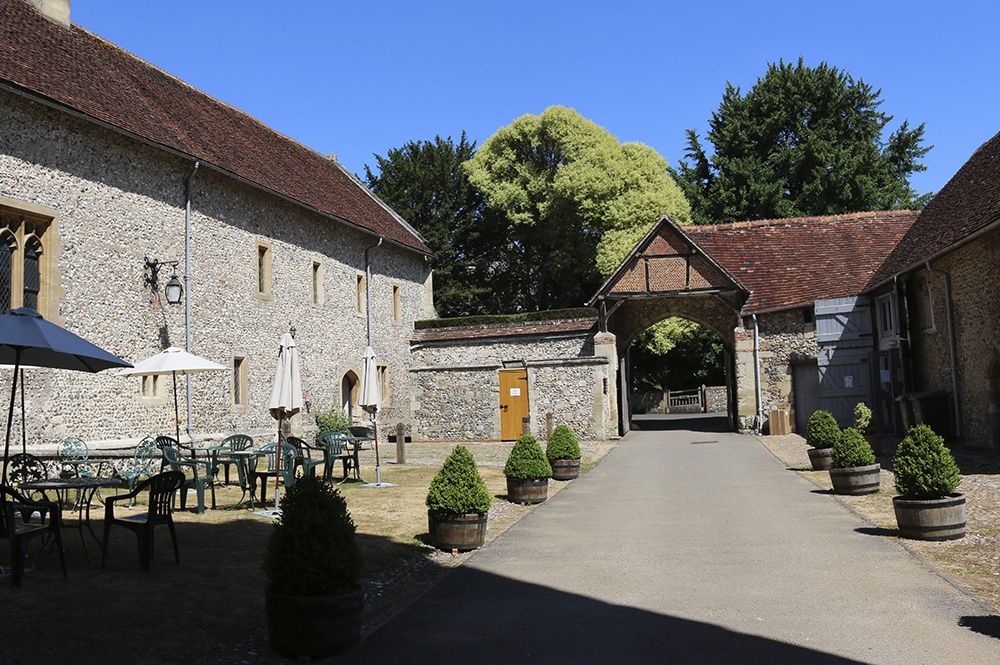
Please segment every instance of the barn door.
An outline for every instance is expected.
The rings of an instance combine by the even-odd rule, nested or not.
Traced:
[[[815,308],[818,348],[817,362],[819,377],[819,408],[831,412],[841,427],[850,426],[853,422],[853,411],[856,404],[864,400],[870,407],[873,403],[872,377],[873,339],[869,302],[865,296],[816,301]]]
[[[529,410],[527,390],[527,369],[515,369],[513,370],[500,370],[501,439],[505,441],[516,440],[523,434],[523,417],[529,415]]]

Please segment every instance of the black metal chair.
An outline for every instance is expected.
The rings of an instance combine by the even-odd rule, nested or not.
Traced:
[[[172,501],[174,493],[184,483],[184,473],[177,471],[166,471],[143,481],[130,493],[106,498],[103,542],[102,571],[105,567],[111,526],[117,525],[133,531],[137,536],[141,570],[148,572],[153,553],[154,531],[155,526],[166,524],[169,530],[177,563],[180,563],[178,546],[172,514]],[[126,500],[130,502],[140,494],[148,490],[148,505],[146,513],[129,514],[123,517],[115,517],[114,503]]]
[[[14,488],[19,490],[21,483],[37,480],[45,480],[48,476],[47,467],[41,459],[33,455],[25,453],[20,453],[11,456],[8,465],[8,483]],[[32,498],[29,494],[25,494],[28,499]],[[47,500],[43,493],[43,500]]]
[[[0,485],[0,511],[2,518],[0,525],[0,537],[8,539],[10,543],[11,577],[12,587],[20,587],[23,575],[27,540],[49,534],[54,536],[64,577],[68,577],[65,561],[65,555],[61,537],[61,514],[57,503],[48,501],[32,501],[7,485]]]

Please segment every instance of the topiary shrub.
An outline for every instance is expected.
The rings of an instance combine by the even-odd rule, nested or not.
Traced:
[[[506,476],[525,480],[547,478],[551,477],[552,473],[551,466],[536,438],[528,434],[524,434],[516,442],[509,455],[504,468],[504,472]]]
[[[340,432],[349,435],[351,434],[349,428],[352,424],[349,418],[343,413],[342,409],[335,406],[330,409],[325,411],[318,411],[315,417],[315,420],[321,434],[328,431]]]
[[[915,499],[938,499],[952,494],[961,482],[961,476],[957,465],[951,453],[944,444],[944,440],[925,424],[920,424],[910,429],[906,437],[900,442],[893,460],[896,490],[905,497]]]
[[[864,402],[860,402],[855,406],[854,413],[854,422],[853,427],[859,431],[862,435],[874,435],[879,434],[879,424],[872,411]]]
[[[285,493],[280,502],[281,515],[268,541],[263,564],[263,569],[271,590],[279,593],[300,596],[327,596],[337,592],[353,588],[359,581],[363,564],[361,551],[355,539],[355,526],[348,511],[346,502],[337,490],[316,476],[302,476]]]
[[[484,513],[488,511],[492,502],[492,498],[478,470],[472,454],[463,445],[457,445],[446,459],[443,465],[431,482],[426,500],[427,508],[455,515],[462,515],[472,513]]]
[[[806,430],[806,442],[810,447],[823,449],[833,447],[840,436],[840,429],[833,416],[829,412],[822,410],[817,410],[810,416]]]
[[[833,447],[832,454],[832,467],[839,469],[868,466],[876,463],[875,455],[871,447],[860,432],[854,428],[847,428],[842,432],[840,437]]]
[[[568,426],[562,425],[558,425],[554,430],[546,446],[546,454],[547,458],[550,463],[557,460],[578,460],[582,457],[577,438]]]

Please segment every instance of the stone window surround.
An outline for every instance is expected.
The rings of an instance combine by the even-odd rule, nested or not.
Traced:
[[[314,260],[311,263],[310,281],[311,283],[311,303],[316,306],[322,306],[324,302],[323,275],[323,266],[321,262]]]
[[[262,300],[273,300],[273,291],[272,287],[273,279],[272,252],[272,247],[271,243],[261,240],[255,240],[254,266],[254,270],[256,286],[255,291],[255,297]]]
[[[143,404],[158,405],[166,403],[166,393],[165,389],[166,377],[165,375],[140,376],[140,400]]]
[[[65,324],[59,313],[60,300],[64,295],[61,285],[59,262],[61,251],[61,239],[59,231],[59,213],[52,209],[0,195],[0,214],[4,220],[0,230],[14,248],[11,281],[11,309],[23,306],[23,262],[21,252],[27,242],[35,242],[38,250],[40,287],[38,295],[38,311],[46,320],[61,325]],[[18,222],[13,230],[7,226],[7,219],[21,218],[43,228],[40,233],[33,232],[24,237],[25,224]]]
[[[398,282],[394,282],[391,284],[392,294],[392,317],[393,325],[398,326],[402,325],[401,291],[401,286]]]
[[[364,317],[367,316],[367,285],[365,272],[356,271],[355,276],[356,281],[355,288],[356,301],[355,312],[356,316]]]
[[[248,390],[249,386],[248,375],[248,358],[246,353],[238,349],[231,354],[230,366],[233,370],[233,381],[230,382],[230,394],[231,412],[236,413],[248,413],[249,409]],[[237,381],[239,388],[239,396],[237,395]],[[240,399],[237,403],[237,396]]]

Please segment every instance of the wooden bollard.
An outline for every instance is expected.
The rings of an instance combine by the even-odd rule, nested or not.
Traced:
[[[406,464],[405,447],[405,427],[403,423],[398,423],[396,427],[396,464]]]
[[[553,431],[553,420],[554,420],[552,412],[546,412],[546,441],[551,439]]]

